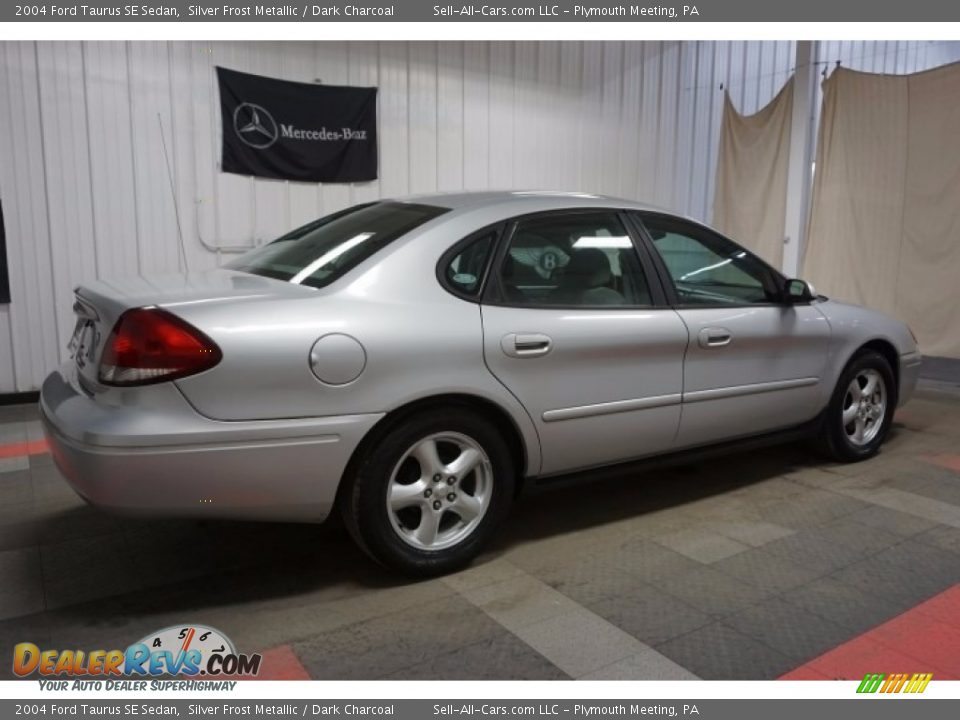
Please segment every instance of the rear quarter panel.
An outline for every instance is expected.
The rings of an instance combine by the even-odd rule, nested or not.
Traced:
[[[415,242],[406,242],[375,262],[367,262],[341,281],[306,298],[282,298],[236,303],[207,303],[168,307],[209,335],[223,349],[222,363],[205,373],[178,380],[177,385],[197,411],[207,417],[225,421],[387,412],[426,397],[452,393],[473,395],[496,403],[512,417],[526,446],[529,472],[536,473],[540,465],[539,442],[533,424],[523,407],[490,373],[483,361],[481,313],[479,305],[456,298],[441,287],[435,276],[436,263],[445,250],[476,227],[474,223],[445,224],[425,233]],[[310,369],[309,354],[315,340],[330,333],[345,333],[363,344],[367,362],[359,378],[345,385],[330,385],[320,381]]]

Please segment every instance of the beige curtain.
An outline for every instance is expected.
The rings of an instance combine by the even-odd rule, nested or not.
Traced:
[[[776,267],[781,268],[783,247],[787,179],[793,100],[793,78],[791,78],[770,103],[754,115],[739,115],[727,93],[724,106],[714,201],[713,224],[719,231],[742,244]]]
[[[873,75],[840,68],[825,82],[804,274],[822,293],[889,312],[908,322],[918,337],[924,354],[960,357],[960,175],[960,63],[909,76]]]

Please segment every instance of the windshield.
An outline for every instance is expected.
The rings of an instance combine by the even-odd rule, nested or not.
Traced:
[[[328,285],[393,241],[430,220],[444,213],[447,209],[428,205],[393,202],[378,202],[354,207],[326,217],[295,230],[272,242],[256,249],[227,264],[227,268],[318,288]]]

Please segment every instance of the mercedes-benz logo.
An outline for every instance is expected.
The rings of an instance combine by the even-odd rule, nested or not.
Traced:
[[[237,106],[233,115],[234,129],[240,140],[249,146],[258,149],[265,149],[275,143],[278,138],[278,130],[277,125],[270,113],[260,105],[244,102]]]

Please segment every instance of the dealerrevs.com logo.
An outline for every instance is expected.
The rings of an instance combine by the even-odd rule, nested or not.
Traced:
[[[43,649],[33,643],[23,642],[15,645],[13,655],[13,673],[20,678],[38,676],[42,679],[104,680],[112,685],[105,689],[132,689],[128,683],[112,682],[123,679],[169,677],[217,679],[241,676],[247,677],[256,676],[260,671],[262,655],[238,653],[228,637],[214,628],[201,625],[170,626],[147,636],[123,649],[95,650],[68,649]],[[58,682],[50,689],[67,689],[67,682]],[[145,683],[140,683],[136,689],[141,689]]]

